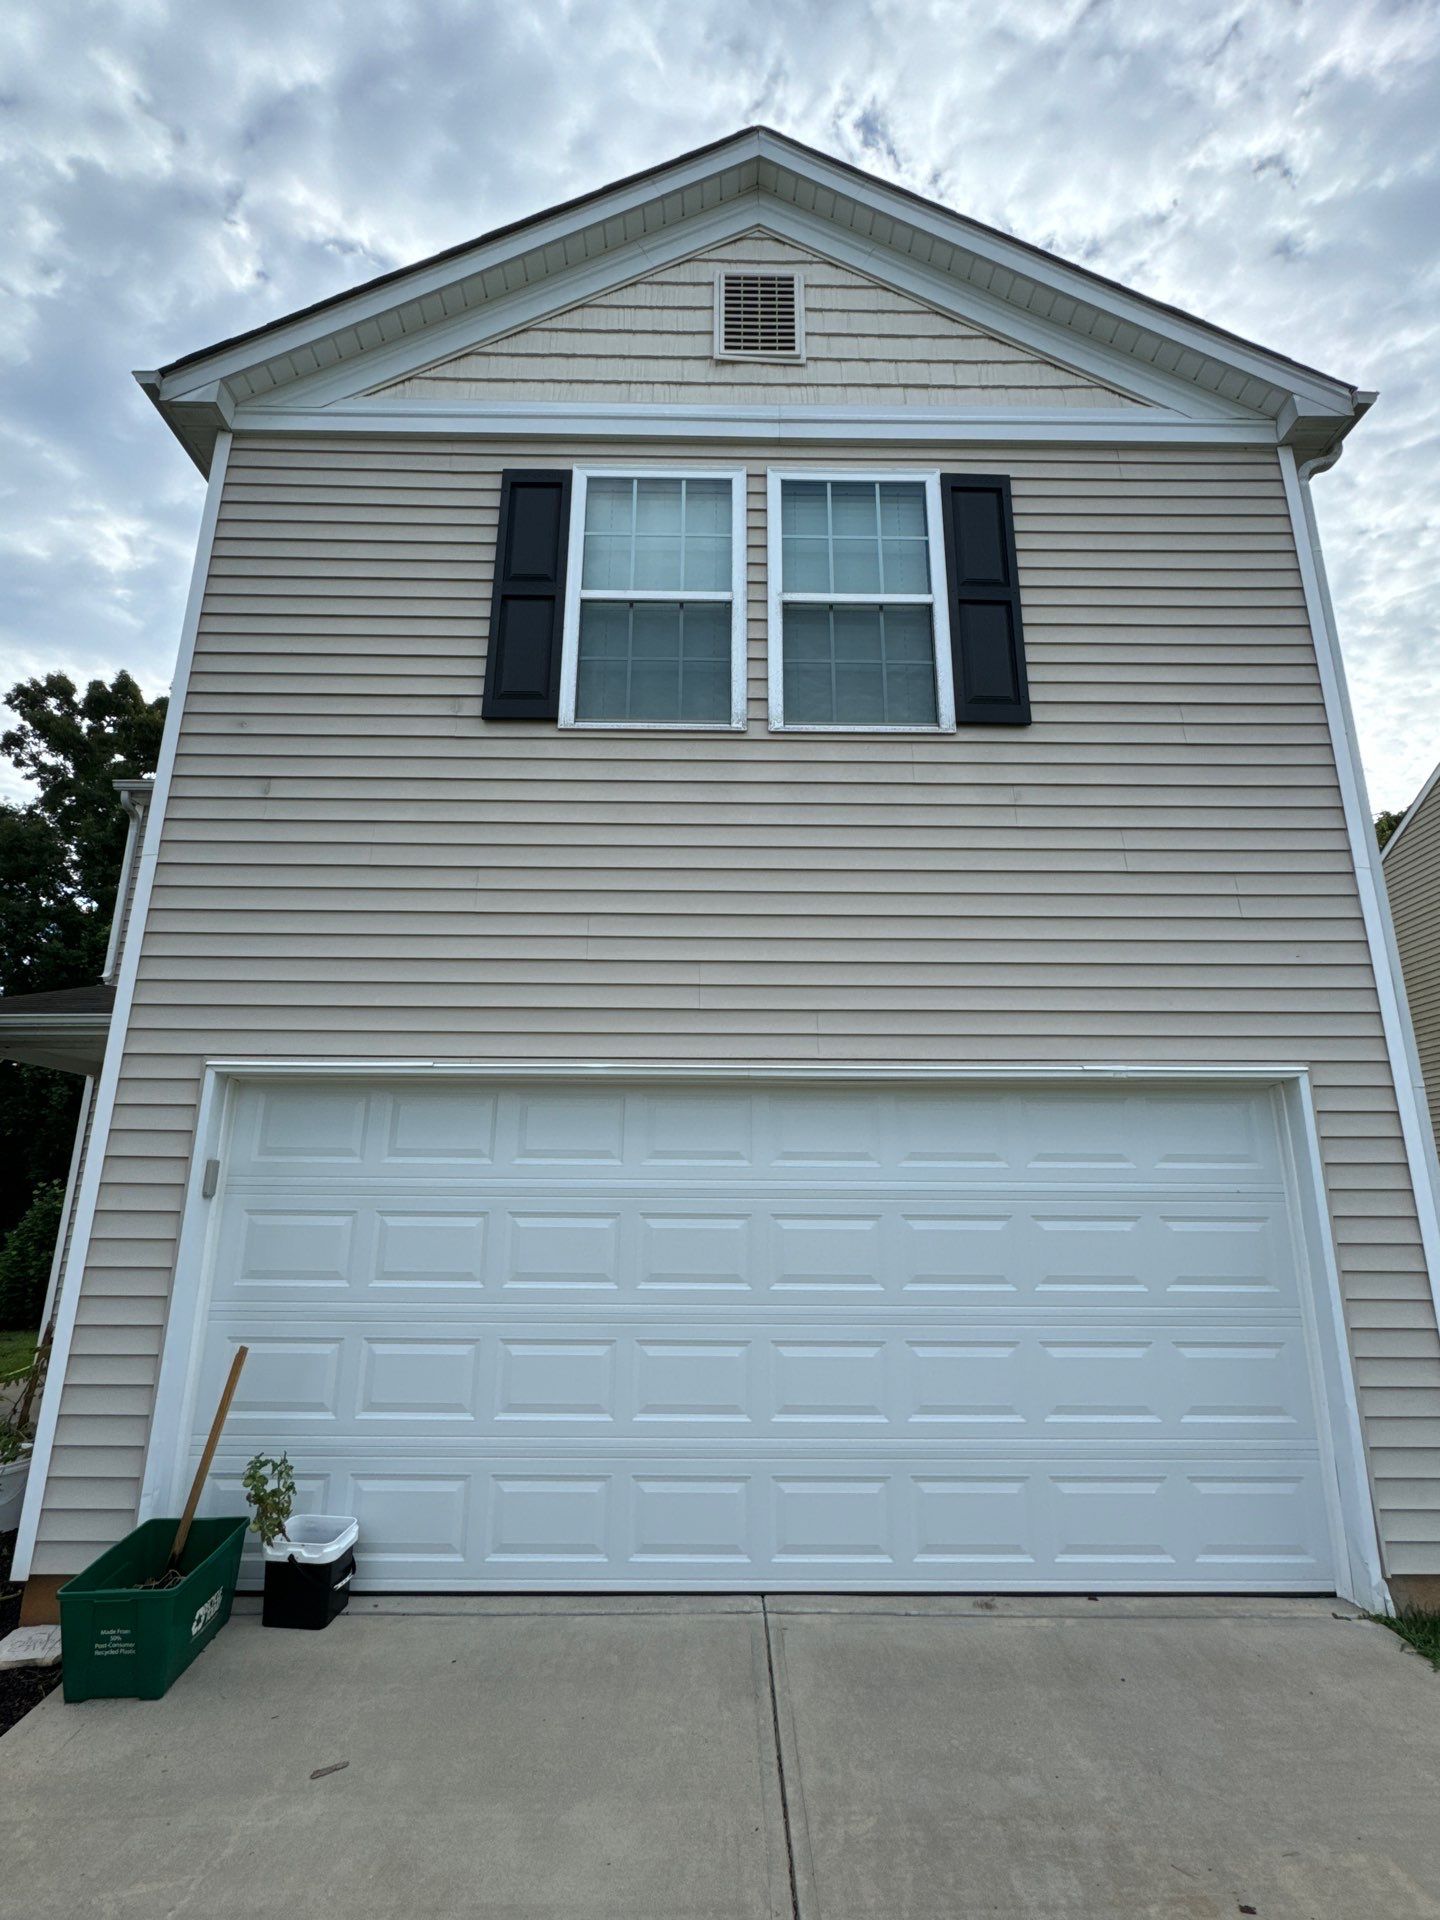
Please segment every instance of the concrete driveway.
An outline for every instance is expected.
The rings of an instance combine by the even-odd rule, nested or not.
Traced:
[[[843,1599],[361,1600],[323,1635],[263,1631],[247,1609],[159,1704],[46,1702],[0,1744],[0,1914],[34,1920],[255,1920],[255,1916],[478,1916],[498,1920],[971,1920],[971,1916],[1163,1920],[1403,1920],[1440,1914],[1440,1678],[1389,1634],[1334,1602]]]

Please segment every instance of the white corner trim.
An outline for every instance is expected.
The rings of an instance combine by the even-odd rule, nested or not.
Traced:
[[[103,1171],[155,871],[232,437],[224,430],[218,436],[205,499],[153,791],[141,851],[127,937],[124,944],[102,1070],[97,1083],[90,1144],[81,1181],[69,1251],[60,1284],[53,1339],[14,1558],[13,1577],[20,1581],[28,1577],[41,1515]]]
[[[76,1188],[96,1091],[96,1077],[88,1074],[84,1083],[56,1240],[40,1322],[41,1340],[50,1324],[55,1305],[62,1262],[68,1241],[73,1239],[72,1227],[76,1197]]]
[[[1307,1264],[1309,1285],[1301,1291],[1312,1376],[1320,1395],[1317,1429],[1328,1476],[1327,1501],[1337,1552],[1337,1589],[1343,1597],[1376,1613],[1391,1610],[1381,1559],[1379,1522],[1364,1450],[1359,1403],[1345,1320],[1340,1272],[1328,1210],[1318,1124],[1309,1072],[1303,1071],[1276,1084],[1282,1119],[1280,1135],[1288,1166],[1287,1187],[1298,1215],[1293,1224],[1296,1244]]]
[[[1382,865],[1440,779],[1440,763],[1438,763],[1406,810],[1401,820],[1381,851],[1380,857]]]
[[[1343,664],[1307,476],[1302,478],[1292,449],[1282,446],[1278,452],[1314,645],[1386,1043],[1432,1297],[1440,1321],[1440,1168],[1404,985]]]

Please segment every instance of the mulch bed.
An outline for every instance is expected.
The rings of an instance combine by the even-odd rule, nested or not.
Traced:
[[[0,1737],[4,1734],[60,1683],[60,1667],[22,1668],[0,1672]],[[14,1531],[0,1534],[0,1639],[18,1625],[22,1587],[10,1582],[9,1575],[17,1535]]]

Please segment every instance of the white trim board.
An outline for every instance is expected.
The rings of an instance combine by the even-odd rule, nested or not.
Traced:
[[[1279,459],[1315,651],[1355,875],[1434,1308],[1440,1324],[1440,1168],[1399,959],[1339,643],[1309,487],[1309,471],[1302,474],[1291,448],[1281,447]]]
[[[496,1062],[485,1066],[416,1061],[297,1059],[280,1062],[210,1061],[205,1067],[165,1340],[142,1482],[140,1520],[177,1508],[188,1475],[183,1446],[176,1442],[192,1428],[198,1338],[208,1300],[216,1207],[203,1196],[205,1163],[223,1157],[228,1135],[231,1088],[238,1082],[355,1078],[384,1082],[431,1075],[485,1081],[601,1079],[714,1085],[729,1082],[895,1084],[1055,1083],[1098,1079],[1184,1085],[1267,1084],[1274,1087],[1282,1142],[1289,1161],[1293,1222],[1306,1283],[1301,1290],[1333,1540],[1337,1586],[1345,1598],[1377,1611],[1389,1607],[1382,1575],[1372,1489],[1365,1469],[1356,1392],[1340,1300],[1338,1266],[1328,1220],[1313,1103],[1305,1069],[1245,1063],[1211,1069],[1192,1065],[1008,1070],[852,1065],[819,1068],[778,1064]],[[666,1582],[635,1582],[634,1591],[664,1589]]]
[[[650,440],[691,444],[700,441],[783,443],[879,442],[928,444],[1067,443],[1138,446],[1236,446],[1273,448],[1277,443],[1276,425],[1257,416],[1250,420],[1198,421],[1167,409],[844,408],[797,404],[757,406],[533,402],[477,402],[473,406],[433,405],[360,400],[326,407],[240,407],[234,415],[233,431],[248,435],[464,435],[493,438],[554,440],[570,451],[588,442]]]
[[[231,441],[228,432],[219,436],[207,488],[151,802],[140,854],[130,920],[123,949],[102,1069],[96,1087],[91,1140],[81,1181],[70,1247],[61,1278],[52,1349],[39,1411],[31,1465],[14,1556],[13,1577],[20,1581],[28,1577],[40,1520],[104,1166],[158,853],[162,834]]]

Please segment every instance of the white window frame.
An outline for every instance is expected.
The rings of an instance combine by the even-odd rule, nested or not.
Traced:
[[[804,363],[806,357],[804,273],[800,270],[787,268],[744,267],[733,265],[717,268],[714,283],[713,336],[713,356],[715,360],[736,363],[780,364],[791,365]],[[796,346],[794,352],[747,352],[728,349],[724,346],[724,282],[727,275],[746,275],[773,277],[790,277],[795,286]]]
[[[558,723],[560,727],[615,731],[744,731],[747,722],[746,477],[744,469],[631,466],[577,468],[573,470],[564,608]],[[576,718],[579,625],[582,602],[591,600],[731,603],[731,699],[729,720],[701,721],[599,720]],[[729,590],[644,589],[581,589],[588,482],[592,479],[722,480],[731,483],[732,569]]]
[[[768,677],[770,730],[824,733],[932,735],[957,731],[948,607],[948,590],[939,469],[882,471],[787,467],[767,469]],[[931,610],[935,663],[937,721],[933,724],[866,722],[786,722],[784,709],[783,609],[785,605],[925,605]],[[931,591],[924,595],[821,593],[784,593],[783,588],[782,485],[795,480],[838,482],[895,482],[924,484]]]

